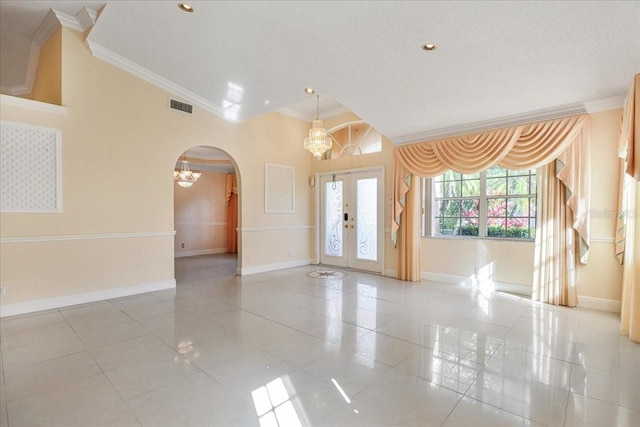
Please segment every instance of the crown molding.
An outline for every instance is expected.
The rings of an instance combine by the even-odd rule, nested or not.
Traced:
[[[321,115],[323,120],[325,119],[332,118],[336,116],[350,112],[350,110],[344,106],[340,106],[331,110],[326,111]]]
[[[6,95],[0,93],[0,105],[5,106],[5,105],[28,109],[34,111],[63,115],[68,113],[68,108],[64,106],[55,105],[27,99]]]
[[[221,118],[226,121],[236,124],[241,122],[241,120],[232,120],[225,116],[225,110],[202,97],[175,83],[108,49],[98,44],[87,39],[86,42],[93,56],[103,60],[114,66],[130,73],[137,77],[142,79],[183,99]]]
[[[278,112],[289,117],[290,117],[304,121],[309,122],[314,118],[309,118],[308,115],[307,115],[295,110],[288,107],[282,107],[284,108],[277,109],[276,112]]]
[[[585,102],[584,106],[587,113],[594,113],[622,108],[623,108],[625,97],[627,95],[622,95],[616,96],[589,101]]]
[[[310,122],[315,119],[315,114],[308,114],[302,113],[298,111],[288,107],[284,107],[276,110],[276,111],[287,116],[301,120],[306,122]],[[325,111],[320,115],[320,119],[323,120],[334,117],[338,115],[350,112],[350,110],[344,106],[340,106],[331,110]]]
[[[569,116],[610,110],[622,107],[625,95],[611,97],[605,98],[541,110],[482,121],[475,122],[459,125],[402,136],[388,138],[397,146],[425,142],[442,138],[464,135],[479,132],[543,121],[556,119]]]
[[[83,32],[93,27],[97,19],[97,11],[84,7],[75,15],[75,18],[81,28]]]
[[[581,114],[586,112],[582,104],[578,104],[563,107],[532,112],[508,116],[501,118],[475,122],[412,134],[404,136],[390,138],[395,145],[402,145],[428,141],[443,138],[462,135],[520,125],[528,123],[554,119],[564,117]]]
[[[61,23],[57,16],[54,10],[50,9],[45,18],[36,31],[36,32],[32,38],[32,43],[42,46],[53,34]]]
[[[39,57],[40,49],[40,45],[32,40],[31,42],[28,62],[25,76],[25,80],[23,84],[9,87],[3,86],[0,89],[5,94],[13,96],[17,96],[29,94],[32,90],[35,79]]]
[[[13,96],[24,95],[32,91],[39,60],[39,55],[41,47],[48,41],[60,25],[74,30],[83,32],[92,27],[96,20],[97,12],[84,6],[75,17],[66,14],[51,8],[45,18],[36,31],[31,40],[31,44],[25,79],[23,84],[14,86],[4,86],[0,87],[3,93]]]
[[[72,29],[80,32],[84,31],[77,18],[74,16],[69,15],[52,8],[51,10],[55,15],[60,24],[64,27]]]

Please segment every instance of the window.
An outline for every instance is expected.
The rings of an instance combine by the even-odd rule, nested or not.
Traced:
[[[496,238],[531,239],[535,238],[536,203],[536,170],[514,171],[495,166],[485,171],[474,174],[462,174],[450,171],[431,179],[425,179],[423,184],[423,235],[432,236],[474,236]]]

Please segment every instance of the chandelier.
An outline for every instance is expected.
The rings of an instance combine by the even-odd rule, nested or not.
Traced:
[[[197,171],[191,171],[187,160],[183,158],[182,162],[182,166],[180,170],[174,170],[174,182],[175,180],[179,186],[186,188],[192,186],[194,182],[196,182],[201,175],[201,173]]]
[[[317,112],[316,119],[312,121],[312,127],[309,131],[309,136],[304,139],[304,148],[311,152],[315,158],[320,159],[325,152],[331,148],[332,144],[331,139],[327,134],[326,130],[323,126],[323,121],[319,119],[319,95],[316,95],[317,105]]]

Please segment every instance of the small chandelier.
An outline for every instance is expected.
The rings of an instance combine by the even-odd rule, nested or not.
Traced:
[[[327,134],[326,130],[323,126],[323,121],[319,119],[319,95],[316,95],[317,101],[317,111],[316,120],[312,120],[312,127],[309,131],[309,136],[304,139],[304,148],[311,152],[315,158],[320,159],[324,153],[332,147],[332,143],[331,139]]]
[[[191,171],[189,168],[188,161],[185,159],[182,160],[182,166],[180,170],[174,170],[174,180],[182,187],[187,188],[193,185],[193,183],[197,181],[201,175],[201,173],[197,171]]]

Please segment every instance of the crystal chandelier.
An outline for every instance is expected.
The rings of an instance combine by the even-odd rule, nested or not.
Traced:
[[[325,152],[331,148],[332,144],[331,139],[327,134],[326,130],[323,126],[323,121],[319,119],[319,95],[316,95],[317,103],[317,111],[316,120],[312,120],[312,127],[309,131],[309,136],[304,139],[304,148],[311,152],[315,158],[320,159]]]
[[[180,170],[174,170],[174,180],[182,187],[187,188],[193,185],[194,181],[195,183],[201,175],[201,173],[197,171],[191,171],[187,160],[183,158],[182,162],[182,166]]]

